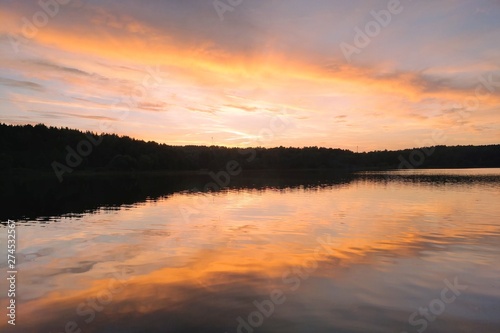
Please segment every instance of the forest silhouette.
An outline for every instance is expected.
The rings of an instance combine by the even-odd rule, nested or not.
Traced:
[[[323,169],[333,169],[347,171],[413,168],[465,168],[500,167],[500,145],[468,146],[446,146],[424,147],[391,151],[387,150],[357,153],[349,150],[317,147],[305,147],[301,148],[287,147],[264,148],[260,147],[242,149],[217,146],[177,146],[148,142],[114,134],[99,134],[66,128],[48,127],[44,125],[14,125],[0,124],[0,170],[26,170],[70,172],[77,171],[178,171],[223,170],[228,162],[234,160],[244,169],[252,170]]]
[[[87,212],[104,207],[112,207],[160,198],[181,191],[208,191],[228,188],[237,189],[248,188],[252,189],[333,186],[348,183],[365,176],[377,181],[387,181],[388,176],[383,174],[363,175],[353,171],[422,168],[500,167],[500,145],[477,146],[425,147],[394,151],[379,151],[356,153],[349,150],[313,147],[296,148],[290,147],[263,148],[259,147],[242,149],[216,146],[174,146],[139,140],[113,134],[99,134],[71,129],[48,127],[44,125],[12,125],[0,124],[0,200],[4,207],[0,213],[0,219],[51,216],[70,213],[75,214]],[[431,182],[468,182],[467,178],[452,179],[435,176]],[[403,181],[426,181],[426,178],[401,175],[393,179]],[[220,183],[221,179],[226,183],[208,188],[209,184]]]

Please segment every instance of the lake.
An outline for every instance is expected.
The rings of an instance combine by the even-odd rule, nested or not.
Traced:
[[[195,185],[179,185],[165,193],[137,195],[137,190],[121,191],[119,197],[90,203],[80,208],[67,204],[65,210],[51,216],[48,202],[29,208],[30,216],[16,217],[17,253],[16,326],[7,324],[6,310],[9,300],[3,288],[0,296],[1,332],[246,332],[454,332],[500,332],[500,169],[461,169],[370,172],[345,175],[308,175],[252,176],[243,181],[235,177],[229,188],[216,192],[198,192]],[[1,246],[0,270],[7,276],[7,225],[0,226]]]

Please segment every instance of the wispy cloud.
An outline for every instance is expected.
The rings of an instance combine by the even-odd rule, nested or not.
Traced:
[[[11,79],[2,77],[0,77],[0,85],[1,85],[13,88],[19,88],[38,91],[43,91],[44,87],[40,84],[34,82]]]
[[[62,112],[53,112],[34,110],[27,110],[30,112],[36,113],[40,115],[40,116],[44,118],[61,119],[69,117],[72,118],[90,119],[93,120],[101,120],[116,121],[119,119],[115,118],[103,116],[99,116],[82,114],[77,114]]]

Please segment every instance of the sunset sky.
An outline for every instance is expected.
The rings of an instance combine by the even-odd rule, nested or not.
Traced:
[[[396,149],[439,144],[500,144],[500,0],[461,1],[387,0],[383,1],[281,0],[159,0],[142,1],[54,0],[30,1],[0,0],[0,122],[11,124],[44,124],[99,132],[109,132],[176,145],[191,144],[237,146],[322,146],[364,151],[378,149]]]

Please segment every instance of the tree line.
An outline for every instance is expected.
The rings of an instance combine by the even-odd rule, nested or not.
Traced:
[[[14,125],[0,124],[0,170],[4,171],[25,169],[43,171],[123,171],[182,171],[219,170],[225,168],[228,161],[234,160],[244,169],[260,170],[267,169],[336,169],[348,171],[377,169],[418,168],[457,168],[480,167],[500,167],[500,145],[468,146],[446,146],[424,147],[392,151],[387,150],[357,153],[349,150],[317,147],[305,147],[301,148],[287,147],[264,148],[260,147],[242,149],[217,146],[177,146],[148,142],[114,134],[99,134],[66,128],[48,127],[42,124],[34,125]]]

